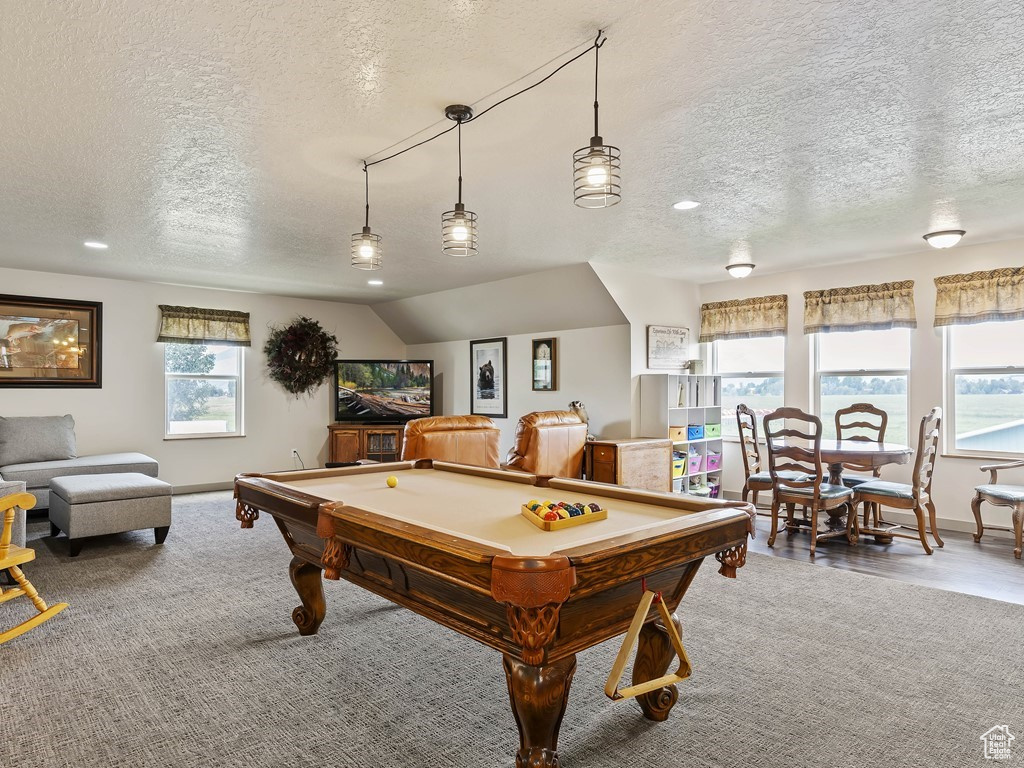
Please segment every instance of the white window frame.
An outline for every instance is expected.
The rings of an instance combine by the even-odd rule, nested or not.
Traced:
[[[943,331],[943,366],[946,372],[943,396],[945,417],[948,427],[943,429],[943,456],[1002,459],[1024,458],[1024,453],[992,450],[981,451],[956,448],[956,412],[955,405],[956,399],[955,376],[960,375],[1024,375],[1024,367],[1010,365],[979,368],[972,367],[964,368],[952,368],[952,329],[957,326],[944,326]]]
[[[719,362],[718,339],[710,344],[710,352],[711,368],[715,375],[720,377],[723,393],[727,379],[735,378],[740,379],[757,378],[781,378],[783,382],[783,391],[785,391],[785,371],[755,371],[722,373],[719,369]],[[739,437],[723,433],[722,440],[728,442],[739,443]],[[761,435],[761,429],[759,424],[758,433],[762,443],[765,441]]]
[[[243,413],[244,347],[237,345],[237,371],[233,374],[204,374],[170,373],[166,371],[166,343],[161,357],[164,371],[164,440],[171,440],[245,437]],[[169,428],[170,423],[169,418],[168,398],[169,382],[177,380],[224,380],[235,379],[235,422],[236,430],[232,432],[170,433]],[[223,346],[211,341],[207,346]]]
[[[821,333],[814,333],[812,343],[812,356],[814,388],[814,412],[820,419],[822,415],[821,400],[821,380],[823,376],[833,377],[840,376],[890,376],[894,377],[905,376],[907,381],[906,392],[907,434],[906,438],[909,444],[915,437],[912,427],[913,421],[910,415],[911,372],[912,368],[911,362],[908,357],[908,367],[904,369],[868,369],[864,368],[854,369],[820,370],[820,341]],[[830,425],[822,424],[822,431],[835,428],[834,422]]]

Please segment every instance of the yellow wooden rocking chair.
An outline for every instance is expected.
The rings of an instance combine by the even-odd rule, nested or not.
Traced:
[[[0,586],[0,603],[22,596],[27,596],[39,612],[13,628],[0,632],[0,645],[45,622],[67,607],[68,603],[59,603],[48,607],[37,591],[18,566],[35,559],[35,550],[11,544],[12,532],[16,506],[26,510],[34,507],[36,500],[30,493],[17,493],[0,498],[0,511],[3,515],[3,528],[0,537],[0,570],[8,570],[17,586],[5,589]]]

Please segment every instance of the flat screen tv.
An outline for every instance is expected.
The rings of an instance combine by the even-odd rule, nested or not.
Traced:
[[[336,360],[335,364],[334,409],[335,421],[386,422],[396,423],[433,415],[433,360]]]

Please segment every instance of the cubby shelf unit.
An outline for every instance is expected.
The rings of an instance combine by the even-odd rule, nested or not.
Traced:
[[[640,379],[640,433],[647,437],[668,437],[673,440],[673,455],[682,454],[684,463],[681,468],[677,464],[673,468],[672,490],[676,492],[703,495],[716,494],[721,485],[722,437],[721,380],[720,376],[677,374],[641,374]],[[688,437],[688,430],[699,427],[703,437]]]

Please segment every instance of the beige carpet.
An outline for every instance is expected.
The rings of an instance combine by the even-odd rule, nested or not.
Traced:
[[[289,619],[297,600],[286,575],[289,553],[271,519],[261,519],[253,530],[239,531],[228,493],[175,498],[174,522],[165,546],[154,546],[151,531],[88,540],[80,557],[68,559],[66,540],[49,538],[46,521],[30,522],[29,535],[40,557],[30,573],[47,600],[68,600],[72,607],[46,625],[0,648],[0,766],[436,766],[501,768],[512,765],[517,738],[497,653],[345,583],[327,584],[328,615],[317,637],[300,638]],[[1008,725],[1020,745],[1008,765],[1024,765],[1024,654],[1020,653],[1024,607],[752,554],[735,582],[704,568],[680,608],[694,671],[667,723],[649,723],[632,702],[612,703],[601,692],[616,649],[609,643],[581,654],[560,743],[563,767],[685,766],[878,767],[986,765],[979,736],[994,725]],[[14,622],[15,607],[0,605],[0,622]]]

